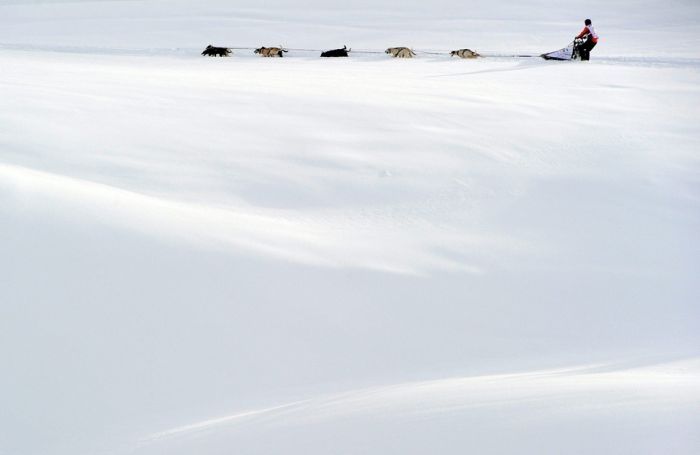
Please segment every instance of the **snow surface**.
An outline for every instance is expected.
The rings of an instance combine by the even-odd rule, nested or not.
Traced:
[[[69,454],[231,454],[697,453],[700,442],[700,285],[697,280],[700,255],[700,132],[697,123],[700,95],[700,4],[694,1],[584,2],[574,5],[532,0],[521,2],[356,2],[344,6],[317,1],[230,2],[224,1],[0,1],[0,455]],[[393,60],[380,53],[321,61],[314,51],[292,51],[283,59],[261,59],[242,49],[228,59],[202,58],[198,53],[208,44],[241,47],[283,44],[289,48],[379,50],[399,44],[433,52],[468,47],[490,56],[473,62],[420,52],[415,60]],[[505,56],[542,53],[566,45],[586,17],[592,17],[602,38],[589,63],[564,63]]]

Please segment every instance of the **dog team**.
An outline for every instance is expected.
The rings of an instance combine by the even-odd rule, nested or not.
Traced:
[[[254,54],[258,54],[262,57],[283,57],[288,50],[281,46],[277,47],[261,47],[254,50]],[[413,50],[407,47],[391,47],[384,52],[395,58],[412,58],[417,55]],[[202,53],[203,56],[218,57],[228,57],[232,52],[230,48],[212,46],[208,45]],[[344,46],[343,48],[326,51],[321,53],[320,57],[348,57],[351,50]],[[450,56],[455,56],[466,59],[470,59],[480,57],[479,54],[469,49],[461,49],[450,52]]]

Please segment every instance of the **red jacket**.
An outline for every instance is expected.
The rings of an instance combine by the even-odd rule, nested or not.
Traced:
[[[583,30],[581,32],[576,38],[583,38],[589,35],[591,35],[591,39],[593,43],[597,43],[598,41],[598,36],[593,26],[591,25],[589,26],[585,26]]]

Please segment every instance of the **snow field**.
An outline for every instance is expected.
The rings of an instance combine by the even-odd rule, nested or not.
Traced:
[[[606,38],[587,65],[497,58],[466,61],[433,56],[398,62],[381,55],[357,55],[345,60],[321,60],[311,53],[291,53],[285,59],[262,59],[240,51],[228,60],[199,57],[205,44],[253,44],[371,48],[404,44],[436,49],[451,45],[495,52],[542,52],[559,47],[570,22],[537,23],[534,40],[521,41],[522,21],[553,11],[541,1],[502,10],[474,3],[467,18],[461,5],[445,2],[446,14],[410,5],[398,16],[342,8],[287,10],[276,16],[215,1],[207,11],[192,2],[41,2],[29,4],[0,1],[0,325],[0,454],[315,453],[693,453],[698,445],[698,241],[700,229],[697,112],[699,100],[696,5],[683,1],[663,12],[649,2],[621,17],[625,2],[591,3],[594,18],[611,17],[599,30]],[[654,41],[640,44],[636,23],[653,18]],[[570,11],[576,21],[590,12]]]

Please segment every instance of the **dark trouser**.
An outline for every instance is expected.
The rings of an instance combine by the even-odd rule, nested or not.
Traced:
[[[593,42],[592,38],[593,37],[589,35],[584,43],[580,45],[579,50],[580,48],[580,55],[582,61],[588,61],[590,58],[590,51],[595,47],[597,43]]]

